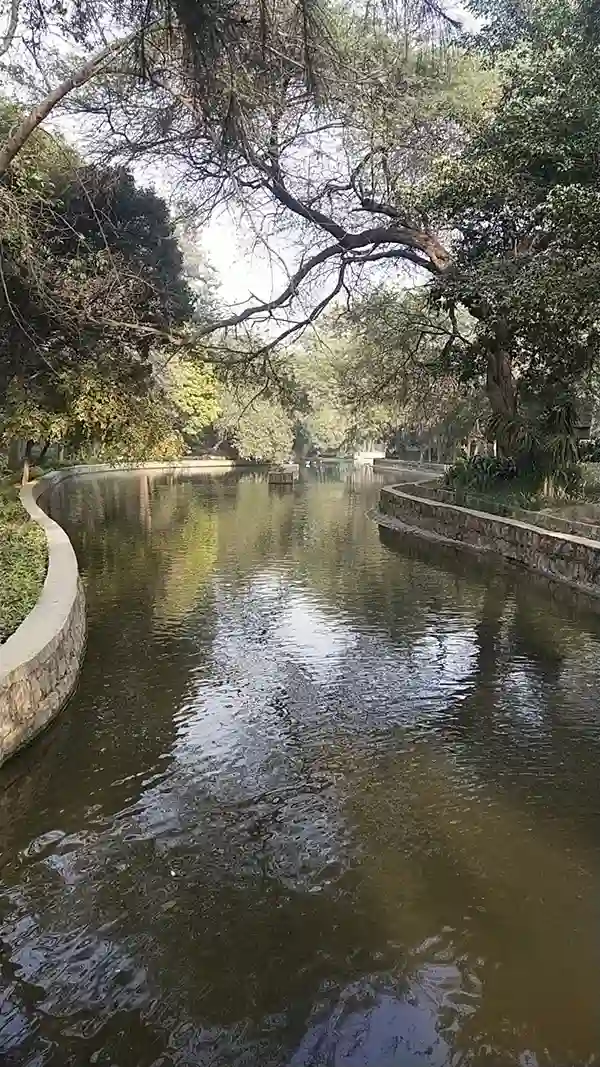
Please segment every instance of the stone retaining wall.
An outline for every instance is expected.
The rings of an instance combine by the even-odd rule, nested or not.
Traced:
[[[48,569],[41,596],[34,608],[15,632],[0,648],[0,764],[48,724],[67,701],[76,684],[85,644],[85,600],[75,554],[67,534],[38,506],[38,501],[54,483],[55,475],[49,475],[21,491],[21,500],[33,519],[45,529],[48,546]]]
[[[569,536],[514,519],[425,498],[394,487],[384,487],[380,494],[380,511],[376,517],[381,524],[397,528],[399,532],[409,530],[428,533],[477,550],[491,552],[511,561],[522,564],[551,578],[566,582],[596,596],[600,595],[600,542],[578,536]]]
[[[394,459],[386,459],[376,458],[372,461],[374,470],[383,472],[388,471],[422,471],[425,473],[443,474],[447,469],[447,465],[443,464],[414,461],[392,458]]]
[[[467,490],[446,488],[440,485],[425,482],[419,485],[419,495],[431,499],[444,503],[455,504],[460,507],[506,517],[561,534],[572,535],[600,542],[600,525],[589,520],[581,520],[563,517],[554,513],[548,509],[535,511],[510,504],[503,504],[493,499],[487,500],[479,494]]]
[[[152,461],[134,464],[82,464],[66,467],[47,476],[41,481],[52,478],[52,486],[69,479],[86,475],[96,476],[106,474],[143,472],[172,473],[187,475],[224,472],[238,468],[252,468],[258,465],[243,461],[233,460],[221,457],[212,457],[207,459],[195,458],[173,461]]]

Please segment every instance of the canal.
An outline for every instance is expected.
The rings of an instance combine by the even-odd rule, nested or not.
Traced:
[[[137,474],[84,479],[58,488],[51,507],[73,538],[85,580],[89,614],[88,650],[78,692],[54,726],[0,771],[0,1062],[3,1067],[261,1067],[578,1067],[600,1063],[600,620],[538,579],[447,548],[411,541],[392,546],[365,514],[376,502],[380,483],[370,471],[333,467],[307,473],[294,491],[270,492],[262,475],[250,472],[189,480]]]

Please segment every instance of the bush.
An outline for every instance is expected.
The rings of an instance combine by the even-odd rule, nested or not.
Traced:
[[[590,439],[579,441],[579,455],[581,462],[596,463],[600,463],[600,439]]]
[[[574,464],[570,464],[553,471],[545,480],[544,485],[544,490],[547,496],[556,496],[574,499],[583,495],[584,489],[584,480],[580,468]]]
[[[473,492],[500,491],[503,497],[519,498],[522,506],[531,507],[534,500],[540,505],[543,499],[563,498],[575,499],[581,496],[584,490],[584,480],[578,464],[566,462],[561,465],[552,465],[547,454],[537,455],[538,465],[529,457],[521,457],[519,463],[512,459],[481,456],[461,459],[448,470],[445,477],[446,484],[453,489]]]
[[[470,458],[460,458],[446,473],[445,478],[446,484],[452,487],[483,491],[490,488],[495,482],[512,480],[517,477],[518,471],[515,462],[509,458],[478,455]]]

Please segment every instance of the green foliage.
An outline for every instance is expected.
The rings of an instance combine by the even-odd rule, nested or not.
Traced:
[[[34,606],[41,592],[47,567],[47,551],[45,535],[41,528],[32,522],[16,498],[14,491],[0,487],[0,644],[7,639]]]
[[[486,8],[486,24],[478,46],[492,57],[505,89],[487,120],[476,129],[463,151],[441,167],[438,195],[431,204],[459,234],[455,247],[455,267],[436,289],[444,301],[469,307],[478,322],[470,352],[457,352],[466,372],[479,380],[502,353],[507,373],[488,390],[495,413],[518,414],[530,395],[550,397],[557,388],[577,389],[593,367],[599,350],[600,290],[600,187],[597,164],[597,146],[600,133],[600,78],[595,53],[599,41],[597,20],[590,21],[587,3],[564,4],[561,0],[537,0],[523,8],[508,3]]]
[[[124,378],[135,381],[138,392],[151,377],[150,349],[164,344],[168,333],[191,318],[194,303],[183,274],[183,264],[164,203],[151,192],[137,189],[127,171],[77,166],[68,154],[60,171],[43,158],[45,172],[43,192],[20,178],[0,187],[0,196],[9,202],[0,224],[0,250],[2,254],[4,299],[0,304],[0,393],[15,375],[26,381],[35,379],[38,396],[44,379],[51,390],[55,376],[84,359],[103,358],[109,352],[113,367],[122,362]]]
[[[596,438],[584,440],[579,442],[579,458],[582,463],[600,463],[600,439]]]
[[[558,399],[533,417],[525,415],[493,415],[488,424],[488,438],[501,439],[510,450],[509,455],[500,457],[482,456],[461,459],[451,467],[446,476],[447,484],[457,487],[482,491],[489,490],[497,483],[516,478],[524,479],[530,491],[543,491],[547,497],[558,496],[575,497],[581,492],[583,481],[579,465],[579,453],[576,437],[576,414],[574,405],[569,399]]]
[[[541,477],[554,479],[558,488],[576,487],[577,479],[574,474],[579,460],[579,452],[576,434],[576,409],[571,400],[565,397],[556,399],[534,415],[527,413],[510,416],[501,414],[493,415],[488,424],[488,438],[501,440],[514,459],[520,471],[532,473],[536,472]]]
[[[296,438],[299,449],[305,453],[330,451],[343,452],[349,445],[352,434],[351,413],[345,405],[340,386],[340,369],[345,355],[343,342],[331,335],[325,342],[309,340],[300,348],[294,350],[290,356],[290,368],[302,399],[301,408],[296,414]]]
[[[69,436],[79,456],[98,460],[119,462],[149,459],[177,459],[185,452],[183,437],[174,429],[169,406],[161,394],[136,394],[123,392],[119,381],[96,376],[94,366],[88,366],[64,379],[69,430]]]
[[[469,489],[477,491],[486,491],[498,481],[508,481],[517,477],[517,467],[514,460],[489,456],[477,455],[469,458],[462,457],[448,469],[445,475],[445,483],[454,488]]]
[[[181,369],[173,383],[177,396],[172,405],[156,381],[155,368],[172,352],[171,335],[178,332],[180,341],[187,341],[186,326],[197,308],[206,314],[210,306],[201,283],[193,293],[184,277],[183,262],[165,203],[150,191],[137,188],[128,171],[84,165],[60,140],[40,133],[29,139],[0,189],[0,205],[6,209],[0,225],[0,256],[5,300],[0,300],[0,433],[6,443],[15,437],[42,443],[66,442],[74,454],[109,459],[175,458],[184,451],[183,428],[193,432],[216,417],[215,387],[209,372]],[[0,106],[0,131],[20,117],[13,107]]]
[[[293,421],[276,397],[267,395],[264,390],[258,396],[256,389],[244,388],[236,391],[223,390],[220,400],[221,413],[217,425],[221,440],[234,450],[241,458],[258,462],[281,462],[289,458],[294,442]]]
[[[217,382],[211,367],[187,360],[173,359],[169,365],[166,389],[168,399],[175,409],[175,425],[179,432],[190,442],[198,440],[206,431],[209,426],[216,421],[220,413]]]
[[[489,441],[502,441],[502,447],[512,455],[520,457],[530,457],[542,447],[542,439],[540,433],[540,427],[536,426],[533,421],[526,416],[519,414],[494,413],[490,418],[487,425],[487,434]]]
[[[14,377],[8,384],[3,409],[0,409],[0,441],[7,446],[15,439],[31,440],[35,442],[56,442],[65,438],[67,432],[68,420],[64,412],[58,412],[50,410],[43,395],[40,400],[32,383],[28,389],[22,380]]]
[[[452,453],[457,446],[475,433],[484,413],[483,390],[472,384],[463,384],[448,362],[447,354],[450,344],[462,344],[472,328],[468,315],[453,320],[445,311],[432,306],[423,290],[409,292],[390,286],[384,286],[353,304],[352,310],[337,321],[336,327],[342,338],[338,343],[343,356],[338,362],[339,392],[348,410],[359,423],[377,429],[373,436],[388,435],[391,428],[405,431],[425,442],[435,442],[445,451]]]

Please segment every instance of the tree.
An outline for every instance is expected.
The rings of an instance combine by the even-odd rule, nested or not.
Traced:
[[[231,104],[229,137],[216,140],[211,119],[179,99],[157,98],[156,112],[120,112],[114,101],[104,101],[116,133],[115,147],[139,159],[155,152],[181,161],[193,142],[195,155],[188,180],[201,183],[206,202],[243,197],[246,210],[268,217],[267,238],[294,225],[294,235],[305,250],[281,292],[222,319],[220,326],[230,328],[287,314],[303,293],[311,310],[284,326],[282,340],[301,332],[346,288],[356,292],[367,266],[395,263],[416,268],[431,276],[434,295],[445,309],[465,308],[478,323],[469,347],[455,334],[455,347],[464,369],[472,366],[473,378],[484,376],[489,403],[496,416],[514,417],[517,404],[517,380],[525,386],[583,374],[595,349],[595,221],[594,146],[597,142],[597,80],[591,54],[597,32],[587,5],[534,5],[519,19],[510,6],[500,8],[484,47],[505,50],[496,75],[472,57],[443,51],[428,53],[418,44],[418,27],[409,27],[409,38],[334,12],[329,24],[334,40],[344,39],[341,65],[333,67],[323,53],[320,74],[326,89],[318,103],[307,97],[298,71],[303,64],[288,50],[265,82],[246,59],[232,85],[214,100],[218,124]],[[173,136],[157,138],[158,124],[167,122]],[[568,314],[558,314],[565,292],[570,296]],[[472,93],[458,93],[467,84]]]
[[[299,389],[302,401],[295,413],[296,425],[296,446],[300,452],[344,451],[349,444],[350,426],[349,412],[346,408],[340,392],[339,369],[343,354],[335,338],[329,330],[314,341],[307,340],[304,346],[293,349],[289,357],[290,370]]]
[[[216,330],[288,318],[303,292],[309,305],[314,292],[320,295],[308,312],[284,326],[279,341],[301,334],[341,291],[357,288],[367,266],[404,265],[444,279],[453,269],[450,249],[427,215],[427,177],[437,156],[459,152],[469,129],[481,121],[495,93],[496,80],[473,58],[441,48],[426,50],[419,40],[420,24],[406,8],[402,34],[386,28],[377,17],[367,20],[329,8],[327,42],[319,54],[320,97],[306,93],[302,45],[295,52],[285,32],[287,5],[281,0],[273,30],[279,46],[267,78],[254,62],[258,24],[238,44],[237,66],[215,77],[210,112],[203,110],[179,81],[177,92],[161,78],[150,109],[129,93],[126,99],[111,86],[103,85],[92,102],[82,105],[110,125],[109,141],[118,158],[158,160],[176,165],[185,191],[200,212],[222,203],[237,203],[254,220],[261,241],[272,242],[280,232],[292,235],[303,250],[298,267],[289,269],[290,283],[276,296],[253,304],[201,330],[204,337]],[[278,339],[266,342],[261,351],[271,351]],[[226,126],[227,137],[216,136]]]
[[[272,247],[282,233],[300,255],[281,291],[200,328],[198,336],[282,320],[280,333],[254,346],[254,358],[265,357],[279,342],[300,335],[341,293],[359,294],[368,268],[377,282],[383,268],[417,269],[451,322],[458,308],[466,309],[477,322],[469,346],[456,329],[452,344],[461,378],[483,379],[498,432],[513,419],[527,392],[551,391],[566,377],[573,388],[588,370],[597,346],[595,155],[599,87],[594,54],[599,32],[590,0],[537,2],[522,9],[509,3],[480,8],[490,23],[474,51],[423,46],[423,11],[406,4],[385,19],[378,7],[360,15],[344,12],[330,4],[312,8],[278,0],[267,17],[262,5],[245,9],[243,25],[234,6],[226,17],[184,1],[176,8],[174,47],[147,21],[160,14],[151,7],[138,24],[140,45],[88,84],[77,105],[94,119],[110,152],[120,161],[147,160],[175,168],[187,201],[201,214],[235,202],[254,222],[258,238]],[[202,41],[212,42],[209,62],[201,63]],[[142,51],[145,82],[133,82]],[[311,27],[319,20],[322,32],[318,48]],[[208,28],[220,24],[224,31],[212,36]]]
[[[121,451],[135,442],[127,427],[126,407],[129,402],[131,427],[140,419],[137,434],[141,448],[143,422],[154,422],[153,448],[165,429],[165,415],[157,391],[155,365],[167,361],[185,340],[185,327],[194,314],[196,302],[184,276],[183,262],[165,204],[153,193],[139,189],[125,170],[85,166],[57,140],[38,135],[30,139],[7,183],[0,185],[0,199],[7,210],[0,226],[0,324],[0,411],[4,410],[2,431],[5,438],[16,432],[30,441],[36,424],[40,441],[55,440],[59,428],[78,447],[107,444],[119,425],[123,434]],[[2,113],[7,124],[14,112],[9,106]]]
[[[262,388],[258,393],[250,387],[223,390],[220,400],[221,413],[217,425],[221,442],[234,449],[239,457],[257,462],[283,462],[289,457],[294,443],[293,420],[276,397]]]
[[[506,69],[506,89],[497,110],[464,154],[449,167],[439,202],[460,234],[456,249],[457,269],[439,290],[445,302],[466,304],[481,323],[470,354],[475,375],[487,367],[487,388],[494,412],[509,419],[516,414],[518,401],[530,395],[575,385],[589,369],[597,351],[598,333],[598,185],[595,162],[600,84],[592,57],[598,31],[588,4],[536,4],[515,21],[514,9],[500,8],[482,43],[496,52],[504,48],[508,30],[513,38],[502,61]]]
[[[219,402],[218,385],[213,372],[209,366],[175,358],[169,364],[165,385],[167,400],[173,408],[173,425],[189,444],[197,443],[219,416],[221,411]]]
[[[263,2],[243,5],[224,0],[136,0],[125,9],[114,0],[100,0],[92,12],[85,0],[77,0],[69,7],[48,2],[31,3],[26,0],[9,0],[6,31],[0,39],[0,59],[11,50],[20,21],[23,35],[34,57],[37,70],[43,69],[44,38],[56,36],[93,54],[84,62],[74,54],[69,57],[67,73],[48,91],[52,70],[45,69],[45,90],[29,113],[22,116],[0,148],[0,178],[4,175],[33,132],[73,92],[95,79],[117,76],[129,91],[140,81],[164,90],[166,73],[186,87],[182,99],[214,120],[214,103],[229,83],[229,104],[220,129],[226,136],[233,128],[239,103],[233,72],[257,78],[261,85],[270,84],[269,68],[286,60],[291,41],[296,73],[300,70],[307,90],[316,97],[319,91],[323,52],[334,54],[328,26],[330,10],[316,0],[285,0],[268,8]],[[422,25],[453,24],[434,0],[421,0],[411,7]],[[406,6],[402,0],[398,7],[387,0],[381,9],[388,24],[406,24]],[[118,34],[107,41],[107,30]]]
[[[449,351],[460,345],[464,348],[470,346],[474,324],[468,315],[452,316],[431,304],[427,293],[420,289],[408,291],[386,286],[357,301],[338,323],[346,337],[346,358],[341,368],[340,390],[350,410],[396,432],[400,431],[451,457],[459,444],[478,436],[485,411],[483,382],[465,382],[449,367]]]
[[[51,443],[63,440],[66,434],[68,421],[63,412],[58,413],[49,409],[44,394],[39,398],[30,386],[27,390],[19,379],[15,378],[9,384],[3,407],[0,411],[0,439],[7,445],[16,440],[23,440],[25,444],[22,475],[22,484],[28,484],[33,446],[40,441],[45,452]]]

